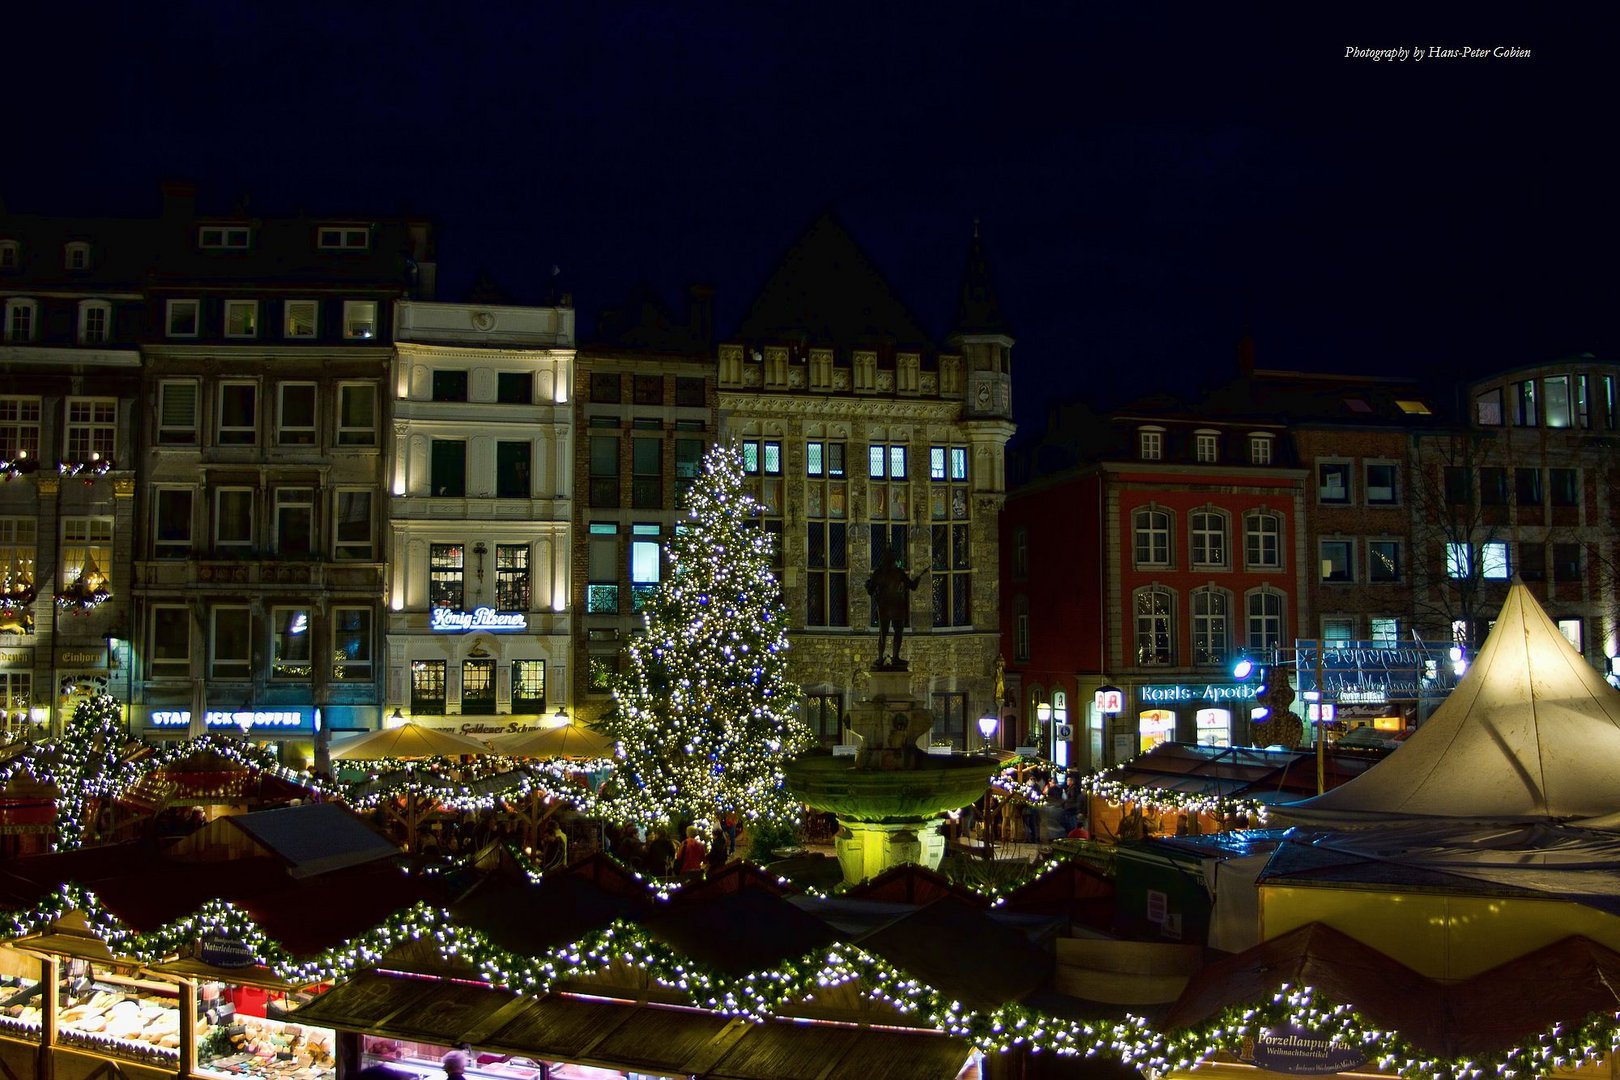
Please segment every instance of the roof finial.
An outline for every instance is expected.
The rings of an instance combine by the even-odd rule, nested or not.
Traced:
[[[976,216],[973,221],[973,239],[979,239],[980,235],[980,219]]]

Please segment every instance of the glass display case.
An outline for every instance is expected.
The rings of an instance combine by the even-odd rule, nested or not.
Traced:
[[[0,1034],[9,1033],[37,1038],[42,1028],[41,973],[43,964],[38,958],[15,950],[7,946],[0,946]]]
[[[275,1078],[279,1080],[332,1080],[336,1075],[335,1034],[331,1029],[309,1026],[283,1018],[310,995],[227,984],[214,980],[197,984],[197,1074],[206,1076]]]
[[[132,977],[81,959],[67,959],[59,967],[57,1037],[63,1044],[148,1062],[175,1063],[179,1059],[180,1025],[178,986]]]

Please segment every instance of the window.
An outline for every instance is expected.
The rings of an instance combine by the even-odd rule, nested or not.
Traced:
[[[193,547],[193,490],[184,488],[157,488],[154,495],[153,557],[159,559],[184,559],[190,555]]]
[[[907,475],[907,447],[901,444],[891,445],[874,444],[869,447],[869,477],[873,479],[905,479]]]
[[[1365,495],[1367,504],[1371,506],[1393,506],[1399,504],[1399,483],[1398,465],[1391,463],[1368,463],[1365,467]]]
[[[1247,594],[1247,647],[1252,654],[1277,649],[1283,642],[1283,597],[1281,593],[1268,589],[1261,589]]]
[[[1517,553],[1518,557],[1517,573],[1522,580],[1528,582],[1541,582],[1547,580],[1547,552],[1545,543],[1527,543],[1519,544]]]
[[[496,671],[495,659],[479,659],[463,660],[461,695],[461,711],[463,715],[493,715],[496,707],[495,681]]]
[[[699,475],[705,444],[703,440],[679,438],[674,442],[675,458],[675,482],[677,495],[682,497]]]
[[[1162,459],[1164,450],[1164,434],[1162,429],[1140,429],[1139,434],[1139,452],[1141,460],[1154,461]]]
[[[1321,634],[1323,642],[1343,644],[1353,640],[1354,630],[1354,624],[1351,618],[1339,616],[1323,617]]]
[[[416,660],[412,662],[411,706],[414,713],[444,714],[446,702],[446,660]]]
[[[1506,468],[1496,467],[1480,467],[1479,472],[1480,496],[1481,505],[1492,506],[1506,505],[1508,498],[1508,474]]]
[[[372,677],[372,610],[366,607],[340,607],[332,608],[333,640],[333,665],[331,676],[334,681],[369,681]]]
[[[465,554],[463,544],[431,544],[429,551],[429,602],[431,606],[460,610],[464,607],[464,572]]]
[[[167,300],[166,309],[166,336],[173,338],[192,338],[198,336],[200,328],[200,301],[193,299]]]
[[[0,593],[17,600],[18,596],[34,588],[37,545],[37,523],[33,518],[19,517],[0,517]]]
[[[1576,651],[1584,653],[1584,634],[1583,619],[1578,618],[1560,618],[1555,620],[1558,630]]]
[[[931,695],[931,700],[934,723],[931,733],[931,742],[935,744],[948,743],[958,749],[966,749],[967,719],[967,694],[958,692],[936,692]]]
[[[631,599],[632,611],[639,612],[644,609],[656,591],[660,581],[660,568],[661,546],[659,540],[660,527],[655,524],[636,524],[631,527],[630,562]]]
[[[1201,746],[1226,747],[1231,746],[1231,711],[1224,709],[1205,708],[1195,711],[1195,725],[1197,744]]]
[[[96,300],[86,300],[79,303],[78,340],[80,344],[104,344],[110,340],[112,310],[110,302]]]
[[[362,251],[370,247],[370,230],[364,227],[323,226],[317,230],[317,247],[323,250],[339,250]]]
[[[1578,543],[1553,543],[1552,548],[1553,570],[1553,580],[1557,582],[1577,583],[1582,580],[1582,545]]]
[[[1501,426],[1503,422],[1503,398],[1501,388],[1494,388],[1476,395],[1476,422],[1482,426]]]
[[[619,579],[617,526],[612,523],[592,522],[589,526],[588,580],[587,587],[587,613],[616,615],[618,611],[618,587]]]
[[[368,340],[377,337],[378,305],[376,301],[346,300],[343,305],[343,337],[347,340]]]
[[[62,520],[62,539],[60,580],[63,591],[105,592],[112,561],[113,524],[111,518],[93,517],[67,517]]]
[[[620,439],[618,435],[593,435],[589,436],[589,506],[606,508],[616,507],[620,504],[619,481],[619,453]]]
[[[464,402],[468,401],[469,373],[464,370],[434,370],[432,374],[431,389],[431,400],[438,402]]]
[[[338,386],[337,446],[376,446],[377,418],[377,388],[374,384],[349,383]]]
[[[1014,655],[1017,660],[1028,660],[1030,655],[1030,618],[1028,596],[1019,593],[1014,600]]]
[[[1191,561],[1195,566],[1210,567],[1223,567],[1227,565],[1227,520],[1225,514],[1212,510],[1193,511],[1190,516],[1191,528]]]
[[[807,589],[806,625],[820,627],[848,625],[848,524],[844,519],[827,516],[831,512],[824,501],[819,508],[824,515],[807,521],[806,577]],[[874,564],[882,552],[874,548]]]
[[[533,446],[529,441],[497,441],[496,446],[496,496],[500,498],[529,498],[531,494],[531,466]]]
[[[1577,470],[1568,468],[1553,468],[1548,470],[1550,501],[1552,506],[1579,506],[1579,479]]]
[[[1402,580],[1401,552],[1401,543],[1397,540],[1368,540],[1368,580],[1373,583],[1395,583]]]
[[[1472,550],[1469,544],[1458,542],[1449,542],[1445,543],[1446,555],[1447,577],[1458,580],[1465,579],[1471,576],[1473,563]]]
[[[311,339],[317,337],[318,301],[312,300],[287,300],[284,306],[284,337],[288,339]]]
[[[30,672],[0,671],[0,721],[6,721],[22,727],[29,719],[33,700],[32,693],[32,676]]]
[[[374,556],[373,492],[365,489],[339,489],[335,494],[335,513],[334,558],[338,560],[372,561]]]
[[[314,510],[314,489],[305,487],[278,487],[274,493],[274,551],[284,557],[307,558],[313,550]]]
[[[37,301],[22,299],[7,299],[6,307],[5,340],[15,342],[26,342],[34,340],[36,333],[38,320],[37,316],[38,306]]]
[[[1219,460],[1219,437],[1217,433],[1209,432],[1197,432],[1194,437],[1195,447],[1195,460],[1199,463],[1213,464]]]
[[[931,582],[934,627],[967,627],[972,625],[970,578],[971,564],[970,528],[968,524],[955,522],[948,524],[935,523],[931,528]]]
[[[530,606],[529,546],[525,544],[497,544],[495,564],[496,574],[496,608],[501,611],[528,611]]]
[[[1538,426],[1535,380],[1526,380],[1512,384],[1513,406],[1513,421],[1516,426]]]
[[[1026,580],[1029,575],[1029,531],[1027,527],[1019,526],[1013,530],[1013,542],[1012,575],[1015,580]]]
[[[663,404],[663,376],[638,374],[632,377],[633,400],[635,404],[659,406]]]
[[[1318,464],[1318,502],[1325,505],[1348,505],[1351,500],[1351,464],[1343,462],[1323,462]]]
[[[807,475],[811,477],[824,477],[838,479],[845,477],[845,443],[824,443],[817,440],[806,443],[806,457]]]
[[[631,506],[638,509],[657,509],[662,507],[662,455],[663,441],[661,437],[638,437],[632,437],[632,483]]]
[[[840,742],[842,735],[841,694],[811,694],[807,693],[803,700],[803,719],[810,731],[824,744]]]
[[[1472,481],[1470,470],[1464,466],[1444,466],[1443,471],[1443,488],[1445,501],[1448,505],[1464,506],[1472,503]]]
[[[257,422],[256,407],[257,385],[252,382],[224,381],[219,386],[219,414],[216,440],[218,445],[254,445],[257,440]]]
[[[1137,590],[1134,597],[1136,648],[1136,663],[1141,666],[1166,665],[1173,663],[1173,601],[1170,589],[1154,586]]]
[[[246,680],[251,674],[252,619],[250,607],[215,605],[210,612],[209,678],[214,679]]]
[[[220,488],[215,490],[215,516],[214,545],[218,554],[246,554],[252,546],[254,533],[253,512],[253,490],[249,488]]]
[[[1133,515],[1135,562],[1138,567],[1150,566],[1165,567],[1170,565],[1170,549],[1171,521],[1169,512],[1161,509],[1143,508],[1135,511]]]
[[[311,624],[310,609],[306,607],[278,607],[271,608],[272,636],[271,677],[277,679],[310,679],[312,675]]]
[[[1568,375],[1548,376],[1543,381],[1543,406],[1546,426],[1553,428],[1567,428],[1575,426],[1572,408],[1574,403],[1571,392],[1571,381]]]
[[[1282,523],[1279,515],[1263,511],[1248,514],[1245,518],[1245,535],[1246,565],[1251,569],[1280,569],[1282,565]]]
[[[188,678],[191,674],[191,619],[189,609],[183,606],[155,605],[151,611],[151,635],[148,650],[148,677],[156,679],[171,678]]]
[[[546,707],[546,661],[542,659],[519,659],[513,661],[511,672],[511,706],[513,714],[543,714]]]
[[[1354,547],[1353,541],[1339,540],[1325,540],[1320,542],[1321,581],[1327,583],[1345,583],[1354,581],[1353,569]]]
[[[90,244],[80,241],[66,243],[64,250],[64,269],[71,271],[80,271],[87,270],[90,265]]]
[[[534,380],[532,374],[525,372],[498,372],[497,377],[497,390],[496,403],[529,405],[533,403]]]
[[[1273,459],[1273,447],[1274,437],[1268,434],[1252,434],[1249,438],[1249,449],[1250,463],[1254,465],[1269,465]]]
[[[13,270],[18,268],[20,261],[19,244],[13,240],[0,240],[0,270]]]
[[[257,337],[258,329],[258,302],[253,300],[225,300],[224,305],[225,338],[250,339]]]
[[[453,439],[433,439],[431,443],[430,494],[437,497],[463,498],[466,493],[466,457],[467,445],[465,441]]]
[[[310,446],[316,444],[316,383],[281,383],[278,388],[277,444],[284,446]]]
[[[1230,629],[1230,603],[1227,591],[1209,587],[1194,590],[1191,594],[1193,663],[1200,666],[1224,666],[1229,655]]]
[[[1487,580],[1507,580],[1510,576],[1510,565],[1508,544],[1504,542],[1489,542],[1481,545],[1481,577]]]
[[[1543,503],[1541,472],[1538,468],[1516,468],[1515,473],[1515,501],[1519,507],[1540,509]]]
[[[1383,644],[1392,644],[1399,641],[1399,619],[1384,617],[1372,617],[1370,621],[1370,640]]]
[[[706,406],[705,380],[701,377],[689,377],[677,376],[675,382],[675,405],[682,407],[702,407]]]
[[[590,377],[590,401],[594,403],[612,404],[619,403],[621,399],[621,376],[614,372],[593,372]]]
[[[29,457],[39,459],[40,447],[41,400],[37,397],[6,396],[0,398],[0,460],[17,461]]]
[[[110,398],[68,398],[66,405],[66,427],[64,443],[65,456],[69,461],[80,462],[111,458],[116,448],[117,436],[117,400]]]
[[[198,239],[199,247],[206,249],[244,249],[250,246],[251,230],[245,227],[205,226],[199,228]]]

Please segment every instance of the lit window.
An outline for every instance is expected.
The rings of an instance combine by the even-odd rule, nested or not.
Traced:
[[[110,339],[112,310],[110,303],[103,301],[87,300],[79,304],[78,341],[82,344],[104,344]]]
[[[187,300],[168,300],[166,306],[166,335],[172,338],[190,338],[198,336],[200,328],[200,301],[193,299]]]
[[[1556,620],[1556,624],[1559,631],[1576,651],[1584,653],[1584,643],[1583,620],[1579,618],[1561,618]]]
[[[1407,415],[1431,415],[1431,410],[1426,404],[1420,401],[1407,399],[1397,399],[1396,404]]]
[[[1507,580],[1510,576],[1509,544],[1502,542],[1490,542],[1482,545],[1481,576],[1487,580]]]
[[[657,589],[660,579],[660,557],[659,526],[654,524],[637,524],[632,526],[632,538],[630,546],[630,574],[632,611],[642,611]]]
[[[587,574],[587,613],[618,615],[619,565],[617,524],[592,521],[589,525],[589,544]]]
[[[287,300],[284,306],[284,338],[297,339],[313,338],[317,336],[318,300]]]
[[[1351,499],[1351,464],[1342,462],[1324,462],[1318,464],[1318,498],[1320,503],[1332,505],[1347,505]]]
[[[370,247],[370,229],[360,227],[323,226],[317,230],[318,247],[323,250],[338,250],[363,251]]]
[[[251,230],[245,227],[206,226],[199,228],[198,239],[199,247],[206,249],[245,249],[250,246]]]
[[[310,609],[306,607],[274,607],[271,612],[273,641],[271,677],[281,679],[309,679],[312,674],[311,624]]]
[[[64,267],[70,271],[83,271],[88,269],[90,264],[90,244],[80,241],[76,241],[65,244],[64,253]]]
[[[1341,644],[1346,643],[1353,639],[1353,620],[1345,617],[1324,617],[1322,621],[1322,638],[1324,642]]]
[[[351,682],[369,681],[372,677],[372,611],[367,607],[333,607],[332,612],[334,662],[331,675],[333,680]]]
[[[1197,743],[1201,746],[1222,747],[1230,746],[1231,711],[1223,709],[1204,708],[1196,711],[1195,719]]]
[[[411,707],[415,714],[443,714],[446,702],[446,660],[413,660],[411,668]]]
[[[530,606],[529,546],[525,544],[496,544],[496,607],[502,611],[527,611]]]
[[[107,589],[112,562],[113,523],[110,518],[94,517],[69,517],[62,520],[62,549],[59,557],[61,570],[59,576],[62,589],[93,593]]]
[[[225,337],[230,338],[256,338],[258,330],[258,302],[251,300],[225,300]]]
[[[1354,581],[1353,568],[1353,542],[1341,540],[1325,540],[1320,543],[1321,582],[1345,583]]]
[[[546,661],[542,659],[513,660],[511,675],[511,704],[513,714],[543,714],[546,707]]]
[[[6,300],[5,340],[15,342],[28,342],[35,339],[38,323],[38,304],[35,300],[13,298]]]
[[[1399,640],[1399,619],[1383,617],[1373,617],[1370,621],[1370,639],[1375,642],[1386,644],[1393,644]]]
[[[344,301],[343,337],[350,340],[375,338],[377,334],[377,318],[378,306],[375,301],[351,301]]]
[[[227,381],[221,383],[219,390],[219,411],[216,440],[218,445],[254,445],[257,440],[257,384],[250,382]]]
[[[31,517],[0,517],[0,595],[9,595],[14,599],[35,587],[35,578],[37,543],[37,522]]]
[[[430,544],[429,549],[429,602],[431,606],[459,610],[463,608],[465,551],[462,544]]]
[[[316,383],[283,383],[278,386],[277,444],[285,446],[303,446],[314,445],[316,441]]]
[[[1137,590],[1134,600],[1136,635],[1136,662],[1142,666],[1173,664],[1173,599],[1169,589],[1156,586]]]

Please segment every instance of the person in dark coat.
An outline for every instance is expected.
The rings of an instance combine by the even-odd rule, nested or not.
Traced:
[[[675,847],[662,830],[656,829],[650,833],[645,850],[643,865],[644,872],[651,875],[660,876],[668,874],[675,855]]]
[[[725,867],[729,857],[729,853],[726,835],[722,827],[717,825],[713,830],[710,838],[706,861],[706,871],[712,875]]]

